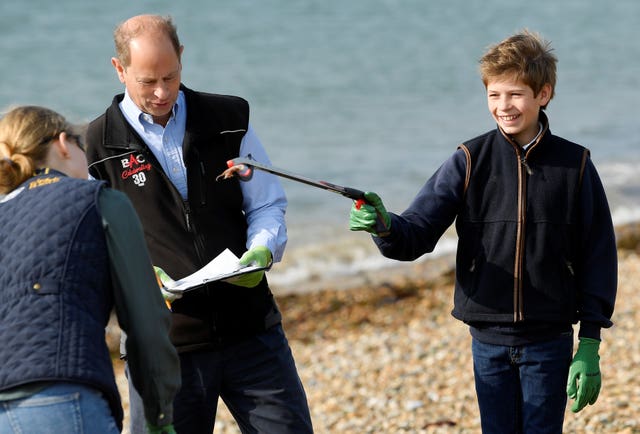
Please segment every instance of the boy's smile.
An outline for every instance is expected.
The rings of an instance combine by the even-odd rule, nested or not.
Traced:
[[[490,80],[487,84],[487,93],[488,107],[494,119],[503,131],[514,139],[520,145],[525,145],[535,138],[539,130],[538,124],[539,110],[549,102],[551,91],[550,85],[544,85],[538,95],[534,95],[532,88],[520,80],[509,76]]]

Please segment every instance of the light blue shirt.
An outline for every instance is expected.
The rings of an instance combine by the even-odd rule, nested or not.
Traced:
[[[119,105],[126,119],[144,141],[153,153],[167,175],[185,200],[187,196],[187,187],[186,170],[182,158],[182,144],[186,126],[186,109],[184,93],[180,91],[177,100],[172,109],[171,115],[165,127],[159,124],[154,123],[152,115],[142,112],[125,91],[125,96]]]
[[[272,253],[274,262],[280,261],[284,252],[287,240],[285,217],[287,201],[283,188],[276,176],[262,171],[255,171],[251,181],[240,182],[243,198],[243,208],[248,225],[247,234],[247,249],[259,246],[266,246]],[[125,118],[151,150],[169,178],[184,199],[188,198],[186,171],[183,159],[182,144],[185,132],[187,111],[184,93],[180,91],[169,120],[165,127],[154,123],[152,116],[141,111],[125,90],[125,95],[119,106]],[[240,144],[240,156],[251,155],[254,159],[264,164],[271,165],[270,161],[262,144],[250,124]]]

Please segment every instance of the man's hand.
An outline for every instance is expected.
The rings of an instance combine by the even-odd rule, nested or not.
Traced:
[[[576,413],[583,409],[587,404],[591,405],[595,403],[598,397],[601,386],[601,375],[599,367],[599,355],[598,353],[600,341],[595,339],[587,338],[580,338],[578,348],[570,366],[568,379],[567,392],[568,397],[576,400],[571,407],[572,412]]]
[[[352,206],[350,214],[350,230],[355,231],[366,231],[376,236],[380,236],[383,228],[386,234],[390,230],[391,219],[380,197],[375,192],[366,192],[365,197],[366,203],[359,205],[355,202]],[[384,228],[379,227],[381,221]]]
[[[249,250],[243,254],[239,261],[240,265],[246,266],[253,263],[260,267],[266,267],[270,265],[272,261],[272,252],[266,247],[260,245]],[[230,283],[236,285],[250,288],[258,285],[261,281],[264,275],[264,270],[262,270],[244,274],[227,280]]]
[[[158,266],[154,266],[154,269],[159,287],[160,287],[162,295],[166,303],[169,305],[174,301],[182,297],[182,294],[175,294],[165,289],[165,287],[171,286],[174,282],[174,280],[170,278],[164,270]]]
[[[149,434],[177,434],[172,424],[165,425],[161,426],[156,426],[149,423],[147,423],[147,430]]]

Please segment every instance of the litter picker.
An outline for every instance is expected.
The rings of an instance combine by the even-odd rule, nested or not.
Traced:
[[[257,169],[298,182],[336,193],[356,201],[356,208],[359,209],[366,202],[363,191],[348,187],[337,185],[326,181],[316,180],[281,169],[263,164],[255,160],[250,155],[247,157],[238,157],[227,161],[228,168],[221,174],[215,180],[226,179],[236,176],[242,181],[249,181],[253,175],[253,169]],[[388,234],[388,230],[384,224],[382,218],[379,216],[376,223],[376,232],[382,236]]]

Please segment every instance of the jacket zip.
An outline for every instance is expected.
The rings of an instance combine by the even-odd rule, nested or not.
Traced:
[[[513,321],[516,322],[524,320],[522,301],[522,280],[523,256],[525,233],[526,189],[526,174],[524,170],[526,162],[525,156],[520,154],[522,152],[516,144],[515,146],[516,154],[519,160],[518,167],[518,179],[517,220],[516,245],[514,264],[513,310],[514,314]]]
[[[524,321],[523,290],[523,279],[525,238],[527,199],[527,176],[533,175],[533,171],[526,158],[534,148],[538,145],[548,129],[548,125],[544,125],[543,128],[536,141],[525,150],[510,138],[506,133],[502,132],[507,141],[513,146],[518,160],[518,198],[516,247],[514,263],[513,313],[514,322]]]
[[[526,225],[527,193],[527,176],[533,175],[533,171],[527,161],[527,156],[533,148],[535,144],[525,151],[518,145],[512,143],[519,161],[518,166],[518,198],[516,248],[514,263],[514,277],[513,302],[514,322],[519,322],[524,320],[523,294],[523,278],[524,258],[525,242],[526,236],[525,231]]]
[[[173,190],[174,194],[181,199],[182,204],[182,208],[185,224],[188,231],[192,235],[193,239],[194,248],[200,262],[200,266],[204,266],[205,262],[204,255],[205,249],[201,237],[198,233],[195,224],[189,201],[188,199],[183,199],[180,193],[166,174],[150,149],[146,148],[143,151],[148,161],[157,168],[156,169],[161,175],[165,182],[171,190]]]
[[[192,216],[193,215],[191,209],[190,204],[188,200],[182,200],[183,209],[183,213],[185,220],[186,226],[188,231],[192,234],[193,238],[194,247],[196,251],[198,258],[200,262],[200,266],[204,266],[206,263],[203,254],[205,250],[201,235],[197,231],[194,220]]]

